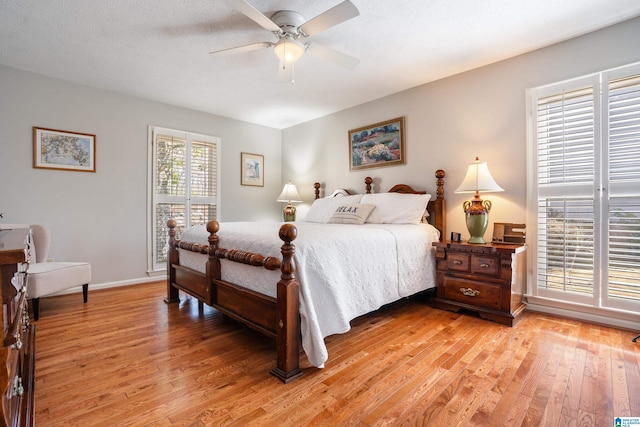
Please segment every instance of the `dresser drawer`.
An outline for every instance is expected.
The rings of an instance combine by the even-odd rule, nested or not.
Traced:
[[[470,270],[470,258],[468,254],[460,253],[449,253],[447,259],[447,268],[452,271],[469,272]]]
[[[501,287],[497,284],[484,283],[456,278],[444,277],[443,296],[445,299],[452,300],[475,306],[496,310],[500,310],[501,304]]]
[[[492,256],[472,255],[471,258],[470,265],[471,273],[476,274],[480,274],[489,276],[494,277],[498,277],[499,273],[499,258]]]

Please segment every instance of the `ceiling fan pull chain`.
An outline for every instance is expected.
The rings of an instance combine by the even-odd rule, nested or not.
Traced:
[[[291,77],[291,84],[294,85],[295,85],[295,63],[291,63],[292,70]]]

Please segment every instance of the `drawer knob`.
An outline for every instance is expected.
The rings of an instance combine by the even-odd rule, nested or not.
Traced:
[[[480,293],[480,291],[470,288],[460,288],[461,293],[466,296],[475,297],[479,295]]]
[[[15,377],[12,391],[12,395],[13,397],[18,396],[22,396],[24,392],[24,389],[22,383],[22,379],[19,377]]]
[[[453,264],[456,265],[462,265],[462,261],[458,260],[453,260]]]
[[[484,268],[489,268],[489,264],[485,263],[483,263],[479,265],[481,266],[479,267]]]
[[[28,309],[26,306],[23,308],[22,315],[22,330],[25,335],[30,325],[29,322],[29,316]]]

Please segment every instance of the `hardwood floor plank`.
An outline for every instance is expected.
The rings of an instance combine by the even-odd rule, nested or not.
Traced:
[[[478,409],[484,402],[489,391],[493,385],[494,381],[486,377],[474,375],[465,385],[466,390],[463,392],[468,396],[463,400],[451,399],[446,408],[455,414],[455,417],[451,420],[449,425],[457,425],[455,426],[467,425],[469,421],[474,415]]]
[[[483,427],[490,426],[489,422],[490,417],[494,410],[498,402],[502,396],[501,394],[490,390],[487,394],[486,398],[482,404],[476,412],[471,418],[468,422],[468,426],[476,426]]]
[[[611,398],[613,394],[612,372],[611,345],[599,346],[598,357],[598,376],[596,379],[596,396],[600,397],[596,401],[595,411],[596,421],[596,425],[607,425],[613,417],[613,404]],[[608,398],[601,398],[605,396]]]
[[[522,394],[530,398],[533,398],[538,385],[544,374],[547,363],[555,345],[548,341],[545,341],[542,347],[543,351],[535,355],[527,365],[521,364],[521,370],[517,371],[515,381],[522,384],[521,394]],[[525,366],[527,366],[527,372],[524,371]]]
[[[522,385],[512,380],[507,387],[502,393],[500,400],[497,403],[489,419],[489,425],[498,425],[509,418],[509,414],[513,406],[520,395],[521,386]]]
[[[560,422],[562,414],[562,405],[564,400],[564,396],[567,389],[567,385],[569,374],[569,368],[561,367],[558,371],[557,375],[551,389],[550,395],[545,408],[545,411],[542,417],[542,425],[549,426],[563,426]]]
[[[567,381],[567,387],[563,400],[562,413],[574,419],[578,418],[579,401],[582,390],[582,385],[585,371],[587,352],[584,345],[579,345],[574,354],[573,364],[569,370]]]
[[[431,308],[423,298],[407,299],[355,320],[349,333],[327,337],[329,357],[324,370],[311,367],[303,353],[301,360],[303,378],[285,385],[267,373],[275,364],[275,342],[182,294],[180,304],[167,305],[162,301],[167,288],[162,282],[90,292],[87,305],[75,294],[43,299],[36,344],[36,422],[38,426],[146,426],[162,427],[227,425],[340,426],[420,425],[481,426],[506,425],[610,425],[616,410],[638,416],[637,396],[640,391],[640,345],[629,342],[634,335],[629,332],[536,313],[526,313],[513,329],[467,313],[453,313]]]
[[[632,343],[630,334],[619,330],[621,337],[621,343],[623,350],[624,363],[627,380],[628,392],[630,408],[630,413],[636,416],[635,414],[640,414],[640,398],[633,398],[639,396],[640,396],[640,382],[636,380],[640,377],[640,353],[636,352],[640,345]]]
[[[522,426],[524,418],[530,405],[531,397],[524,394],[519,394],[514,401],[509,412],[503,422],[503,425],[510,426]]]
[[[561,333],[549,332],[544,334],[545,338],[554,344],[541,377],[537,385],[533,394],[531,403],[524,420],[527,425],[545,425],[542,421],[545,414],[545,409],[547,405],[556,376],[567,345],[567,337]],[[550,322],[548,322],[544,325],[557,326]],[[554,328],[555,332],[561,328]]]

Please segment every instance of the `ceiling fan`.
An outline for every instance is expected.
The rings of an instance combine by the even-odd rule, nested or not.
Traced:
[[[254,21],[265,29],[273,33],[278,39],[273,42],[267,41],[209,52],[213,55],[224,55],[248,52],[271,47],[280,61],[279,74],[294,67],[287,66],[293,64],[306,52],[320,58],[350,69],[354,68],[360,63],[358,59],[333,49],[314,42],[303,42],[304,39],[355,17],[359,15],[359,11],[351,1],[346,0],[332,8],[307,21],[300,13],[288,10],[278,11],[269,18],[254,7],[245,0],[225,0],[228,4]]]

